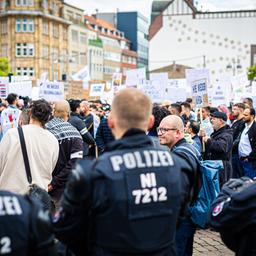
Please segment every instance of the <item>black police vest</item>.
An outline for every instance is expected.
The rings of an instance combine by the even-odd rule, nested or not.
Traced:
[[[160,250],[169,246],[173,247],[176,224],[180,208],[182,191],[181,182],[181,174],[179,165],[176,160],[176,156],[171,157],[169,150],[163,150],[150,147],[137,150],[122,150],[104,154],[100,159],[96,167],[96,171],[100,172],[104,177],[107,196],[109,199],[108,207],[99,212],[93,214],[93,219],[94,243],[98,246],[114,252],[138,253],[149,252]]]
[[[0,191],[0,255],[9,255],[22,256],[28,255],[29,245],[29,218],[30,206],[28,202],[24,198],[5,191]]]

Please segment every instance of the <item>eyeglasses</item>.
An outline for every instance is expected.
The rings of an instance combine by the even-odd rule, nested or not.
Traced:
[[[166,132],[171,131],[175,131],[178,129],[174,128],[169,128],[157,127],[157,133],[165,134]]]

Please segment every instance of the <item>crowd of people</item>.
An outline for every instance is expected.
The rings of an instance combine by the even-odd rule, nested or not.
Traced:
[[[149,98],[137,89],[124,89],[115,96],[111,106],[105,102],[73,99],[50,103],[42,99],[31,101],[27,98],[20,98],[13,93],[0,103],[1,118],[0,169],[0,255],[28,255],[31,251],[36,255],[104,255],[108,256],[129,255],[169,256],[173,255],[186,256],[193,254],[193,240],[197,227],[191,218],[189,208],[197,200],[199,191],[202,185],[202,175],[200,171],[200,160],[222,160],[223,167],[219,174],[219,185],[223,189],[209,213],[209,225],[221,232],[224,226],[224,240],[231,249],[243,255],[256,255],[253,246],[247,246],[247,241],[243,240],[242,250],[237,239],[235,247],[227,233],[227,228],[234,238],[246,229],[236,229],[230,212],[228,226],[221,216],[230,210],[229,204],[234,193],[236,201],[244,190],[248,195],[255,187],[252,179],[256,177],[256,135],[255,112],[251,99],[247,98],[230,106],[207,106],[197,109],[190,97],[184,102],[172,102],[166,101],[161,104],[152,104]],[[23,130],[32,179],[31,183],[35,184],[48,193],[53,205],[51,209],[41,208],[39,198],[30,196],[31,186],[28,181],[18,129],[19,126]],[[253,227],[245,217],[247,235]]]

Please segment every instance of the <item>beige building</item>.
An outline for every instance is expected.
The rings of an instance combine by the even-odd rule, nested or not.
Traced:
[[[47,72],[49,79],[61,80],[62,74],[66,74],[68,70],[68,62],[61,59],[68,55],[68,28],[71,22],[64,19],[63,9],[64,5],[63,0],[0,0],[0,57],[7,57],[10,63],[12,72],[14,72],[18,75],[27,76],[38,79],[43,72]]]

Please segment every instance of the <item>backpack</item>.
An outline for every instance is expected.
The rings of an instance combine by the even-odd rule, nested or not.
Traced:
[[[183,146],[178,146],[175,151],[177,152],[183,150],[190,154],[197,160],[199,165],[202,179],[201,184],[198,195],[194,202],[189,206],[189,211],[191,219],[193,223],[204,229],[206,225],[211,205],[214,200],[218,195],[220,191],[219,176],[219,171],[224,169],[222,160],[199,160],[196,154],[192,150],[187,147]],[[195,147],[196,153],[198,151]]]

